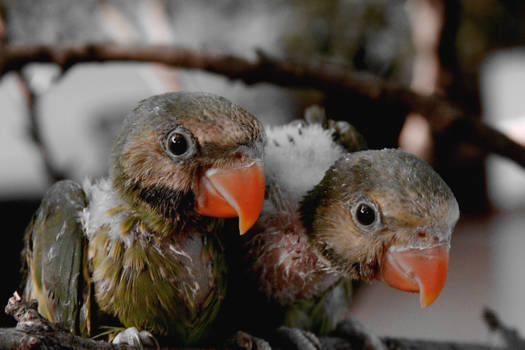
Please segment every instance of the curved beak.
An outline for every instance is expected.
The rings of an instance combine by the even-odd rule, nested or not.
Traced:
[[[265,185],[263,167],[261,161],[255,161],[247,165],[236,168],[214,168],[208,169],[200,179],[199,188],[196,197],[195,210],[200,214],[208,216],[223,218],[228,218],[239,217],[239,230],[241,235],[248,231],[253,225],[259,216],[263,204]]]
[[[420,293],[420,303],[422,308],[429,306],[439,295],[445,283],[448,268],[449,252],[449,248],[447,244],[424,248],[406,248],[393,246],[389,248],[383,258],[381,269],[381,275],[383,280],[392,287],[405,291]]]

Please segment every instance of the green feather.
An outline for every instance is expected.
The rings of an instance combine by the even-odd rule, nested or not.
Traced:
[[[27,231],[24,255],[28,272],[24,297],[37,299],[41,313],[51,320],[61,322],[75,333],[88,336],[100,331],[104,326],[121,325],[172,337],[185,345],[195,344],[206,337],[218,313],[226,292],[227,269],[223,248],[218,237],[224,220],[203,217],[195,212],[195,179],[205,169],[216,166],[228,167],[240,146],[256,158],[261,156],[264,134],[261,123],[239,107],[221,97],[209,94],[180,92],[154,96],[143,101],[128,116],[114,145],[110,179],[91,185],[87,200],[81,186],[71,181],[59,182],[49,190]],[[182,128],[197,142],[201,139],[194,157],[175,159],[165,148],[166,136],[175,128]],[[113,201],[116,205],[108,210],[98,210]],[[81,224],[79,217],[82,212],[85,223]]]
[[[202,240],[203,245],[200,257],[203,266],[212,266],[213,272],[211,292],[199,304],[194,301],[195,287],[186,283],[193,280],[186,270],[183,262],[165,256],[153,247],[138,241],[132,241],[131,246],[126,248],[121,240],[111,240],[105,231],[100,231],[90,242],[90,253],[94,274],[95,284],[104,284],[104,288],[95,290],[96,299],[101,309],[114,315],[127,327],[135,326],[140,329],[148,330],[155,334],[176,337],[180,343],[187,345],[196,343],[207,335],[207,329],[217,314],[226,291],[226,264],[223,258],[222,248],[217,239],[215,230],[222,226],[215,224],[207,227],[214,228],[213,232],[205,233]]]
[[[320,296],[316,298],[298,300],[288,307],[284,317],[284,325],[309,330],[319,335],[325,335],[334,329],[338,322],[342,320],[351,302],[352,288],[352,280],[344,279],[332,286]]]
[[[39,303],[39,311],[52,321],[59,322],[72,331],[84,335],[90,335],[90,289],[86,271],[86,240],[79,219],[79,213],[86,205],[85,194],[79,185],[71,181],[63,181],[56,184],[47,191],[41,205],[27,229],[25,238],[26,246],[23,254],[29,270],[24,293],[27,299],[36,299]]]

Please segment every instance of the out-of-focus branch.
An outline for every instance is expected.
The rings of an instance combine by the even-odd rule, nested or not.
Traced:
[[[40,121],[37,104],[38,102],[38,95],[34,92],[26,78],[21,71],[16,71],[19,81],[19,85],[27,106],[27,113],[29,125],[29,132],[31,139],[39,152],[44,166],[46,175],[51,182],[55,182],[64,178],[63,174],[54,166],[51,159],[49,150],[43,140],[40,125]]]
[[[500,333],[503,339],[507,345],[509,349],[525,349],[525,339],[523,339],[515,329],[510,328],[502,323],[499,319],[495,312],[489,309],[485,309],[483,312],[483,316],[486,323],[491,331]]]
[[[7,31],[6,24],[4,16],[3,10],[0,6],[0,44],[1,46],[5,46],[7,43]]]
[[[64,177],[53,165],[49,155],[49,152],[42,139],[37,106],[37,96],[26,79],[21,70],[15,70],[19,81],[19,85],[27,106],[27,114],[29,126],[29,134],[33,142],[39,151],[45,170],[46,175],[50,181],[54,182],[64,178]],[[6,22],[4,16],[3,8],[0,7],[0,56],[8,45],[8,34],[6,28]]]
[[[429,95],[439,90],[440,76],[442,72],[438,51],[444,27],[444,2],[440,0],[409,0],[407,6],[411,26],[412,42],[414,50],[412,73],[411,89],[424,95]],[[434,142],[429,124],[419,113],[409,113],[399,136],[399,143],[400,147],[414,154],[430,163],[434,163]]]
[[[167,46],[126,47],[110,44],[91,44],[65,47],[42,45],[4,46],[0,52],[0,74],[19,69],[30,63],[55,63],[65,70],[78,63],[111,62],[122,62],[131,61],[160,63],[175,67],[208,71],[233,79],[241,80],[247,84],[266,82],[287,87],[317,89],[330,92],[340,92],[367,98],[387,105],[402,106],[427,118],[434,133],[452,135],[456,138],[470,142],[484,150],[508,157],[525,168],[525,149],[501,133],[472,118],[468,117],[462,109],[443,96],[435,94],[426,96],[416,93],[405,87],[370,76],[351,72],[344,69],[271,58],[260,54],[257,59],[252,60],[229,55],[213,54],[208,52]]]
[[[413,80],[411,86],[414,90],[422,94],[441,92],[447,96],[448,100],[457,103],[459,110],[472,112],[471,119],[479,121],[481,108],[477,78],[471,77],[467,79],[459,64],[457,42],[462,19],[463,5],[456,0],[409,0],[408,6],[412,27],[412,34],[414,50]],[[485,153],[453,138],[435,134],[424,117],[419,114],[411,113],[407,118],[404,131],[400,136],[400,144],[410,151],[429,161],[454,191],[463,212],[486,212],[490,207],[486,188]]]

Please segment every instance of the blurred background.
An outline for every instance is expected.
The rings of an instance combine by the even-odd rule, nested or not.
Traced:
[[[106,175],[108,154],[123,117],[140,100],[151,95],[180,89],[214,92],[241,105],[268,125],[277,125],[303,116],[304,109],[313,104],[322,105],[330,118],[348,120],[364,134],[370,148],[401,147],[431,163],[452,188],[459,200],[462,216],[454,235],[448,282],[439,299],[426,310],[419,309],[417,296],[397,291],[377,283],[360,287],[349,313],[380,335],[486,342],[493,342],[481,318],[483,307],[493,308],[505,322],[525,333],[525,204],[525,170],[509,160],[488,154],[465,142],[436,137],[424,117],[403,109],[396,109],[356,96],[328,91],[289,89],[266,83],[249,86],[217,75],[144,63],[87,63],[75,65],[64,74],[53,64],[30,64],[20,71],[5,74],[0,81],[0,211],[6,243],[0,245],[0,256],[4,281],[0,290],[0,305],[19,287],[20,253],[24,229],[47,187],[57,178],[70,178],[79,181]],[[292,58],[315,64],[367,73],[410,88],[421,94],[443,93],[465,111],[516,140],[525,143],[525,3],[519,0],[418,0],[402,1],[380,0],[214,0],[171,1],[155,0],[0,0],[1,25],[0,39],[11,45],[49,44],[62,46],[75,44],[112,42],[124,45],[166,44],[254,59],[258,50],[280,59]],[[8,316],[1,315],[0,326],[14,325]]]

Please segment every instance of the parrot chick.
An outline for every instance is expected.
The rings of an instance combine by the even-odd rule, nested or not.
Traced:
[[[378,151],[369,150],[348,154],[335,163],[328,171],[320,184],[307,194],[300,206],[300,213],[312,246],[323,262],[335,270],[353,279],[368,281],[375,279],[382,279],[391,286],[402,290],[420,293],[420,305],[426,308],[437,298],[445,282],[448,266],[448,254],[452,231],[459,217],[459,207],[450,189],[431,167],[416,157],[400,150],[385,149]]]
[[[436,299],[445,283],[451,234],[459,216],[458,204],[451,190],[429,165],[412,155],[397,149],[368,150],[349,153],[333,141],[331,132],[316,124],[311,125],[291,124],[282,127],[268,128],[265,152],[266,199],[258,222],[243,239],[245,273],[255,284],[259,296],[250,298],[262,300],[260,311],[273,309],[278,316],[273,324],[312,330],[319,334],[329,333],[342,320],[347,309],[351,292],[351,280],[368,281],[379,279],[398,289],[420,293],[420,305],[425,308]],[[255,333],[266,325],[260,323],[246,330]]]
[[[133,331],[135,338],[147,331],[157,336],[173,337],[180,344],[195,344],[206,337],[224,298],[226,287],[227,271],[221,238],[216,235],[222,230],[222,218],[239,217],[239,230],[242,234],[254,224],[262,207],[264,196],[264,176],[262,168],[262,154],[265,135],[260,122],[238,106],[221,97],[204,93],[177,92],[154,96],[142,101],[126,118],[112,150],[110,177],[94,183],[87,181],[83,187],[71,181],[58,182],[49,190],[26,233],[25,257],[28,269],[24,298],[38,300],[40,312],[53,322],[61,322],[75,333],[90,337],[111,316]]]

